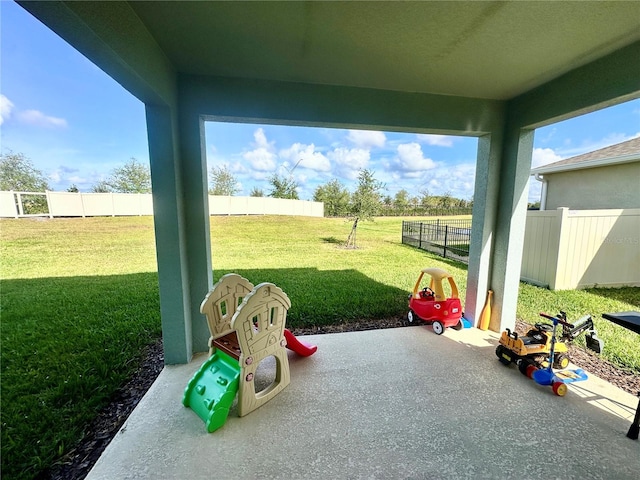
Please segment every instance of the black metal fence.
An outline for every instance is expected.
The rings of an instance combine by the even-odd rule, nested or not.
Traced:
[[[456,220],[452,220],[412,221],[403,221],[402,226],[402,243],[414,246],[437,254],[447,258],[452,258],[468,264],[469,249],[471,229],[471,219],[462,219]]]

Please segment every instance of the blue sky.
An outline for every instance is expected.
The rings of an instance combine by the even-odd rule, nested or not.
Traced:
[[[143,104],[103,72],[12,1],[2,0],[0,4],[0,147],[3,152],[24,153],[47,177],[53,190],[64,191],[73,183],[82,191],[86,191],[132,157],[148,164],[148,148]],[[386,187],[384,194],[392,197],[402,188],[413,197],[425,191],[432,195],[450,194],[457,198],[470,199],[473,193],[477,139],[473,138],[415,134],[264,125],[208,123],[205,129],[208,167],[227,165],[238,181],[239,195],[247,195],[255,186],[269,194],[268,178],[275,173],[293,177],[298,182],[300,199],[312,199],[315,187],[336,178],[352,192],[355,188],[358,169],[369,168]],[[533,167],[592,151],[640,135],[640,99],[630,102],[539,129],[535,134]],[[532,181],[529,195],[529,201],[538,201],[540,192],[539,182]]]

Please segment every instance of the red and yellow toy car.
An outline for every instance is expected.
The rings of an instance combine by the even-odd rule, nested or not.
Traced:
[[[463,328],[462,315],[463,315],[461,303],[458,297],[458,289],[454,279],[448,272],[438,268],[425,268],[421,272],[412,292],[409,296],[409,309],[407,320],[409,324],[413,324],[421,320],[432,324],[433,331],[439,335],[443,333],[445,328],[450,327],[459,330]],[[447,279],[451,290],[450,297],[446,298],[442,282]],[[428,287],[420,288],[422,279],[425,274],[429,275],[431,279]]]

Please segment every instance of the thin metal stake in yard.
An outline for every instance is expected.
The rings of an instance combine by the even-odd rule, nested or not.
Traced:
[[[359,217],[356,217],[353,224],[352,229],[348,237],[346,244],[346,248],[357,248],[356,245],[356,234]]]

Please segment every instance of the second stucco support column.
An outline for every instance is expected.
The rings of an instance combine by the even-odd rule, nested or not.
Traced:
[[[492,288],[490,279],[492,268],[494,232],[497,215],[500,180],[500,166],[502,150],[502,135],[497,132],[490,135],[485,135],[479,138],[476,167],[476,178],[474,191],[473,216],[473,225],[471,235],[466,297],[464,307],[465,315],[476,327],[482,310],[488,289]]]
[[[528,186],[533,148],[534,130],[512,130],[505,135],[500,174],[500,191],[498,199],[498,213],[495,230],[490,281],[494,294],[494,301],[490,329],[496,331],[501,331],[507,328],[513,329],[515,325],[526,221]]]
[[[507,328],[514,329],[519,289],[522,253],[525,232],[528,184],[533,144],[533,130],[512,131],[507,133],[504,137],[500,131],[479,138],[473,213],[473,226],[470,249],[467,290],[465,301],[465,314],[476,326],[489,289],[494,291],[490,329],[498,332]]]
[[[180,158],[177,149],[177,135],[176,120],[170,108],[162,106],[146,105],[146,113],[153,197],[154,222],[159,283],[160,305],[163,336],[164,356],[166,364],[188,363],[193,353],[192,341],[188,257],[184,215],[185,207],[181,177]]]
[[[197,111],[191,110],[181,103],[180,138],[181,166],[185,206],[185,226],[188,257],[190,306],[192,322],[191,332],[194,352],[204,352],[208,350],[208,341],[210,334],[205,316],[200,313],[200,305],[213,283],[211,252],[210,221],[208,203],[208,185],[204,125],[204,121]]]

